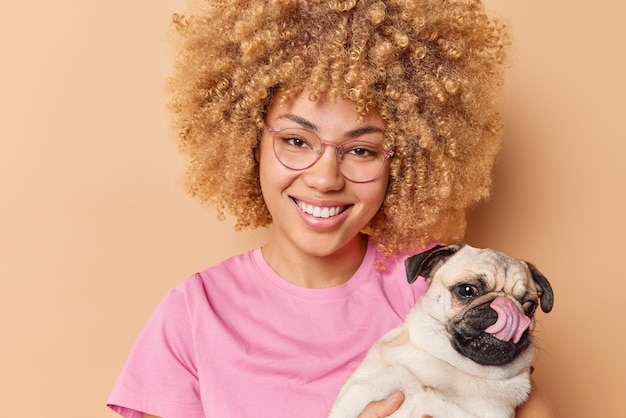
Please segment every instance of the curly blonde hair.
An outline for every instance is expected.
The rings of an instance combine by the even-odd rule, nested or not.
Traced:
[[[495,97],[502,84],[509,39],[505,24],[488,17],[480,0],[195,0],[190,6],[190,15],[174,15],[173,21],[178,34],[175,68],[169,84],[171,95],[170,106],[181,152],[187,157],[186,185],[190,193],[204,203],[216,207],[221,218],[227,212],[237,217],[237,228],[267,226],[273,222],[261,194],[258,167],[252,155],[263,130],[264,117],[272,99],[291,97],[307,89],[313,101],[321,95],[351,99],[362,116],[375,108],[386,123],[385,147],[394,150],[386,199],[367,229],[384,254],[413,250],[435,240],[447,242],[463,238],[466,208],[489,195],[492,165],[499,147],[502,125]]]

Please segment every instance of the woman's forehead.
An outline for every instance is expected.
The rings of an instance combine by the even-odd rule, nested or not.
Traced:
[[[310,93],[306,90],[292,97],[276,96],[270,104],[266,118],[268,122],[282,119],[294,122],[305,128],[317,131],[321,125],[347,125],[356,127],[366,125],[384,128],[385,124],[378,111],[372,110],[365,115],[360,115],[355,101],[340,97],[329,97],[325,95],[320,95],[312,99]]]

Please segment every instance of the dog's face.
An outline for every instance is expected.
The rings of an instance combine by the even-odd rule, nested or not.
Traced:
[[[409,258],[406,262],[408,279],[411,283],[419,276],[430,282],[430,289],[424,296],[423,307],[448,337],[451,345],[458,353],[481,365],[505,365],[510,363],[530,346],[530,334],[534,326],[534,313],[537,307],[548,313],[553,306],[553,292],[548,280],[529,263],[489,249],[477,249],[469,246],[452,245],[437,247]]]

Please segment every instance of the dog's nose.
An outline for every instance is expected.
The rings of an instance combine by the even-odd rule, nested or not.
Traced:
[[[498,315],[497,322],[485,329],[485,332],[491,334],[496,338],[502,341],[511,341],[516,344],[521,338],[526,329],[529,327],[531,321],[508,297],[499,296],[492,301],[490,306]]]

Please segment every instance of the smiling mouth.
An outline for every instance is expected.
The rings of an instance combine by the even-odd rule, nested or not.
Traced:
[[[346,210],[350,206],[343,206],[323,207],[312,205],[293,199],[302,212],[306,213],[314,217],[319,218],[329,218],[340,214]]]

